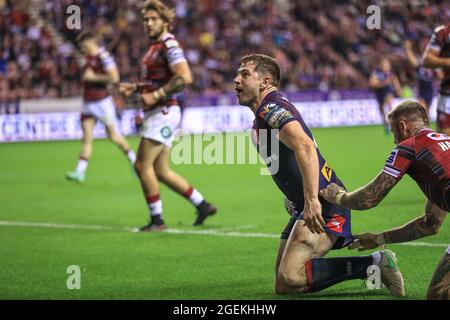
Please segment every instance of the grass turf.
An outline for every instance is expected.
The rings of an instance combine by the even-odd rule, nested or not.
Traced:
[[[278,244],[278,238],[216,236],[197,234],[172,234],[168,233],[134,234],[119,228],[142,226],[148,219],[146,206],[137,180],[124,156],[105,139],[94,142],[94,153],[89,166],[86,184],[82,185],[66,181],[63,174],[74,167],[80,145],[78,141],[0,144],[0,221],[6,221],[111,226],[118,228],[110,230],[95,230],[13,226],[0,225],[0,299],[393,299],[386,290],[366,290],[361,280],[348,281],[314,294],[277,296],[273,292],[273,267]],[[173,169],[183,175],[220,209],[217,216],[207,219],[203,227],[192,227],[194,208],[184,199],[163,186],[161,190],[166,223],[172,228],[188,231],[253,226],[248,229],[236,229],[237,232],[263,233],[279,235],[289,218],[282,206],[282,196],[269,176],[259,175],[260,165],[204,165],[172,165]],[[313,130],[321,152],[350,190],[365,184],[378,173],[393,146],[391,137],[385,136],[380,127],[321,128]],[[425,199],[419,189],[409,177],[405,177],[378,208],[363,212],[354,211],[352,217],[353,232],[379,231],[400,225],[423,213]],[[423,299],[434,269],[445,248],[437,247],[389,245],[397,254],[407,287],[407,299]],[[68,276],[66,270],[69,265],[78,265],[81,269],[81,290],[67,290],[66,283]],[[446,221],[437,235],[419,241],[430,243],[450,243],[450,231]],[[330,252],[328,256],[358,255],[362,253],[345,249]],[[138,138],[130,138],[133,147],[137,148]]]

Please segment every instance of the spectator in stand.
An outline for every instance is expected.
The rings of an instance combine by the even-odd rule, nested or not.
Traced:
[[[179,39],[189,39],[183,46],[195,80],[188,93],[212,95],[233,91],[228,80],[234,77],[236,58],[249,53],[260,52],[276,57],[280,63],[286,77],[281,85],[283,90],[367,88],[373,61],[382,56],[392,60],[395,73],[404,72],[407,79],[416,77],[415,69],[408,64],[403,47],[404,35],[408,34],[416,38],[429,38],[431,29],[449,20],[450,4],[444,1],[428,1],[426,5],[420,2],[403,5],[398,2],[387,2],[383,7],[383,27],[379,30],[370,30],[366,28],[367,8],[373,2],[369,0],[356,1],[346,0],[337,2],[330,0],[306,1],[220,0],[173,0],[166,3],[175,7]],[[80,95],[80,91],[76,84],[78,71],[73,69],[74,53],[70,45],[55,47],[47,29],[39,26],[27,16],[23,2],[7,1],[7,5],[0,9],[0,51],[4,60],[18,62],[21,74],[30,73],[29,79],[20,84],[28,89],[21,92],[26,98],[53,96],[63,97]],[[48,0],[43,4],[40,15],[64,35],[67,44],[72,44],[79,31],[67,29],[65,19],[67,6],[75,4],[83,8],[82,13],[83,28],[97,30],[100,36],[105,39],[104,45],[114,56],[124,81],[138,81],[140,71],[135,63],[147,46],[139,20],[140,0]],[[45,58],[47,67],[55,77],[40,78],[39,67]]]

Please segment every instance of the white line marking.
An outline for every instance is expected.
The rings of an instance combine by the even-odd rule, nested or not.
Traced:
[[[234,231],[226,231],[229,230],[245,229],[256,228],[253,226],[240,226],[242,227],[216,229],[196,230],[188,230],[174,229],[170,228],[163,231],[164,233],[179,234],[207,235],[214,236],[236,237],[259,238],[273,238],[277,239],[281,236],[279,234],[261,233],[238,232]],[[0,226],[30,227],[53,228],[65,229],[94,230],[125,231],[130,232],[135,228],[92,225],[67,224],[49,223],[30,222],[12,221],[0,221]],[[450,244],[419,242],[407,242],[405,243],[389,244],[392,245],[410,246],[429,247],[443,247],[448,248]]]
[[[101,230],[124,231],[131,231],[131,228],[106,226],[90,225],[67,224],[47,223],[30,222],[10,221],[0,221],[0,226],[8,226],[31,227],[53,228],[70,229],[78,229]]]

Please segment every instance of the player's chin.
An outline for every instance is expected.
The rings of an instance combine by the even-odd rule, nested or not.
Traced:
[[[247,100],[249,99],[246,99],[240,95],[237,95],[238,103],[243,106],[247,106],[248,105],[248,101]]]

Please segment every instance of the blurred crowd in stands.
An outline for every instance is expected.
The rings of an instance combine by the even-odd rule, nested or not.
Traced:
[[[195,82],[189,89],[189,94],[212,95],[232,91],[236,67],[242,55],[255,52],[264,53],[276,57],[281,64],[284,72],[283,91],[295,91],[306,89],[317,89],[325,91],[329,89],[367,88],[367,80],[371,71],[376,67],[380,57],[389,57],[402,84],[413,86],[415,74],[413,69],[406,61],[403,44],[406,39],[414,40],[416,54],[423,52],[434,27],[450,21],[450,1],[400,0],[367,1],[363,0],[326,0],[304,1],[274,0],[173,0],[167,2],[173,4],[177,15],[173,30],[183,47],[194,74]],[[104,46],[114,54],[123,81],[138,80],[140,72],[139,62],[148,45],[138,7],[143,0],[43,0],[40,15],[44,21],[54,26],[64,38],[64,43],[57,46],[47,27],[40,26],[28,13],[30,0],[0,0],[0,99],[24,99],[46,97],[68,97],[80,95],[79,74],[76,48],[73,43],[79,30],[69,30],[66,25],[66,7],[76,3],[81,9],[81,20],[82,30],[94,30],[103,40]],[[366,25],[367,7],[375,3],[381,7],[381,29],[369,30]]]

